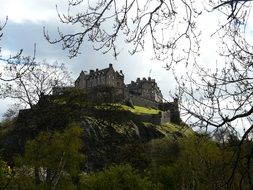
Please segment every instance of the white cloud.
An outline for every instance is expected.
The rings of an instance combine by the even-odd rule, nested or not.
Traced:
[[[13,22],[21,23],[29,21],[35,22],[48,21],[54,19],[56,20],[57,15],[56,11],[55,6],[58,3],[62,3],[62,1],[58,0],[53,1],[47,0],[0,0],[1,7],[0,18],[4,18],[4,17],[8,16],[9,20]]]

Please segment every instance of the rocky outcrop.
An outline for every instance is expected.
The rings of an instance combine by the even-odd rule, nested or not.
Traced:
[[[62,130],[73,123],[80,125],[83,130],[82,136],[83,146],[82,150],[86,158],[86,160],[82,166],[83,170],[88,172],[98,170],[114,163],[116,164],[120,163],[129,162],[145,167],[145,163],[148,159],[142,153],[146,151],[145,144],[153,139],[162,138],[171,134],[167,132],[169,127],[143,120],[140,116],[129,111],[120,109],[118,105],[110,104],[93,104],[87,101],[85,97],[79,92],[71,92],[67,95],[55,96],[48,97],[44,102],[42,101],[31,110],[21,110],[15,126],[6,137],[0,140],[0,145],[5,151],[4,153],[7,158],[12,158],[17,154],[23,154],[26,141],[35,138],[41,131]]]
[[[123,147],[127,145],[145,143],[152,139],[164,137],[164,134],[152,127],[143,125],[137,124],[132,121],[127,122],[119,124],[115,123],[110,123],[90,118],[86,118],[81,122],[81,126],[83,129],[83,134],[82,138],[85,146],[84,150],[86,157],[86,162],[84,168],[87,171],[92,171],[103,168],[107,165],[114,163],[120,163],[123,161],[122,158],[124,151]]]

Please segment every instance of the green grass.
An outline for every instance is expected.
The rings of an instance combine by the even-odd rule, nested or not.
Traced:
[[[186,126],[173,124],[174,123],[168,123],[161,125],[161,127],[160,128],[164,131],[170,132],[174,132],[178,131],[181,132],[187,136],[191,134],[193,134],[193,133],[192,129]]]
[[[144,125],[147,126],[151,125],[156,127],[156,129],[157,129],[161,132],[165,134],[172,134],[176,132],[180,132],[185,135],[188,136],[188,135],[192,135],[194,133],[192,129],[186,126],[182,125],[178,125],[173,123],[169,123],[158,125],[150,123],[143,122]]]
[[[155,114],[159,114],[160,110],[152,108],[139,106],[134,106],[134,108],[124,105],[120,104],[113,103],[115,104],[103,104],[98,106],[94,106],[98,109],[102,109],[101,108],[105,109],[109,108],[107,109],[113,109],[109,106],[115,106],[115,108],[132,112],[133,113],[138,115],[141,114],[148,114],[152,115]]]
[[[152,108],[143,107],[139,106],[134,106],[134,109],[130,107],[125,105],[121,105],[121,107],[122,109],[130,111],[135,114],[151,114],[149,115],[155,114],[159,114],[160,110]]]

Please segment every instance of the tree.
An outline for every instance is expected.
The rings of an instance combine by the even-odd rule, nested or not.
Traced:
[[[47,40],[53,44],[61,42],[64,50],[68,48],[70,57],[76,57],[80,51],[80,47],[87,40],[93,42],[95,50],[102,50],[104,54],[112,50],[115,57],[118,55],[121,48],[119,39],[124,37],[126,43],[131,43],[131,54],[141,51],[143,51],[145,46],[152,46],[155,58],[161,60],[168,60],[167,66],[170,67],[173,62],[176,63],[183,61],[186,63],[193,60],[191,58],[198,54],[199,47],[200,33],[197,20],[199,16],[201,16],[203,11],[211,11],[218,10],[227,17],[227,21],[220,27],[228,26],[237,27],[247,22],[245,19],[249,13],[250,9],[250,0],[229,0],[225,1],[219,0],[203,1],[204,6],[201,6],[199,1],[185,0],[176,1],[170,0],[167,1],[159,0],[152,1],[148,0],[143,1],[133,0],[120,1],[114,0],[98,0],[94,2],[79,0],[68,0],[68,12],[61,14],[57,7],[58,17],[62,23],[73,25],[79,30],[74,33],[65,33],[58,30],[59,38],[52,39],[44,27],[44,34]],[[77,7],[85,7],[82,12],[74,12]],[[147,43],[150,39],[151,44]],[[182,42],[185,46],[181,46]]]
[[[5,75],[13,80],[3,83],[0,87],[0,97],[4,98],[8,97],[16,100],[24,107],[28,107],[32,108],[36,104],[37,104],[41,96],[51,94],[54,87],[59,87],[69,85],[71,80],[69,72],[65,68],[64,64],[60,64],[56,62],[52,64],[50,64],[45,61],[27,66],[21,63],[20,64],[8,65],[4,68]],[[24,67],[27,70],[23,73],[19,74]]]
[[[79,170],[79,165],[83,159],[83,155],[79,152],[82,147],[80,136],[82,131],[80,127],[73,123],[71,126],[67,128],[62,132],[57,131],[53,131],[41,132],[34,140],[29,140],[26,144],[25,152],[24,156],[17,158],[17,165],[20,168],[16,170],[17,175],[16,178],[21,179],[17,183],[26,189],[26,181],[32,180],[32,184],[38,187],[42,186],[46,189],[50,189],[52,190],[56,189],[59,184],[61,180],[66,178],[67,182],[69,176],[74,177],[78,174]],[[34,171],[32,174],[35,176],[31,178],[31,173],[31,169],[38,170],[38,172]]]
[[[221,36],[223,36],[219,52],[221,57],[217,62],[215,68],[211,68],[210,66],[204,66],[197,62],[192,65],[192,69],[188,74],[181,78],[177,77],[179,95],[181,99],[181,106],[182,114],[188,115],[188,119],[187,123],[193,126],[200,127],[203,129],[211,131],[215,135],[220,132],[221,129],[227,131],[223,135],[232,136],[239,136],[240,141],[237,141],[237,145],[234,168],[231,172],[231,176],[226,180],[231,181],[239,170],[240,161],[247,157],[249,165],[252,165],[252,158],[253,154],[249,150],[243,153],[242,149],[251,137],[251,134],[253,130],[252,113],[253,115],[253,106],[252,102],[253,98],[252,90],[253,84],[252,71],[252,61],[253,57],[252,50],[253,46],[249,38],[246,34],[247,30],[247,25],[234,27],[226,26],[224,31],[219,32]],[[242,181],[248,177],[249,187],[253,189],[252,174],[248,174],[250,175],[242,177]],[[244,173],[250,173],[250,167],[244,167]]]
[[[25,73],[29,70],[29,68],[33,66],[35,62],[36,46],[35,44],[34,47],[34,51],[33,56],[28,56],[26,57],[22,56],[22,49],[14,55],[9,55],[9,57],[5,57],[1,55],[2,46],[1,48],[0,46],[0,63],[7,67],[15,67],[19,66],[18,70],[16,70],[16,74],[11,77],[9,76],[6,77],[3,72],[0,72],[0,82],[5,81],[3,82],[8,82],[14,80],[18,79],[17,78]],[[3,24],[1,25],[0,26],[0,41],[3,36],[3,32],[2,32],[6,25],[8,20],[8,18],[7,16]],[[23,66],[20,66],[21,65]]]
[[[147,189],[145,190],[154,189],[159,189],[159,187],[148,180],[148,178],[140,176],[131,166],[127,165],[115,165],[117,166],[112,166],[99,172],[90,175],[84,174],[82,175],[81,180],[81,184],[82,189],[89,190],[97,189],[98,190],[116,190],[123,189],[136,190],[140,190]]]
[[[6,162],[4,162],[0,157],[0,185],[2,190],[2,188],[5,189],[7,187],[12,179],[12,171],[9,166],[8,166]]]
[[[237,144],[237,150],[235,156],[235,164],[230,176],[223,181],[229,183],[237,173],[241,157],[247,158],[250,167],[252,164],[252,151],[247,151],[242,155],[242,146],[247,143],[253,130],[253,125],[252,114],[253,116],[252,72],[253,48],[252,41],[249,37],[248,20],[250,13],[252,0],[203,0],[203,7],[199,5],[199,1],[185,0],[176,1],[170,0],[166,1],[160,0],[153,1],[147,0],[141,2],[137,0],[127,0],[123,2],[114,0],[98,0],[92,3],[81,0],[69,1],[69,8],[67,14],[62,14],[58,11],[59,19],[64,23],[79,26],[79,31],[75,33],[69,34],[59,31],[59,38],[52,41],[46,30],[43,31],[49,43],[62,43],[64,49],[68,49],[70,57],[76,56],[80,51],[80,46],[87,40],[93,42],[96,50],[101,50],[105,53],[113,51],[114,56],[117,56],[121,48],[119,39],[123,36],[126,42],[131,44],[132,49],[131,53],[135,53],[144,49],[151,42],[153,49],[155,58],[159,60],[166,60],[167,68],[173,70],[175,74],[175,78],[178,84],[178,98],[180,98],[180,105],[183,115],[188,117],[187,121],[192,127],[196,126],[206,130],[212,130],[214,135],[221,128],[232,134],[236,134],[241,133],[240,141]],[[223,18],[222,22],[218,25],[213,34],[220,38],[219,49],[219,58],[216,65],[202,65],[198,61],[197,56],[199,53],[201,36],[198,27],[198,19],[202,16],[204,11],[219,13],[219,18]],[[187,71],[183,77],[177,75],[175,68],[181,62],[183,62]],[[249,187],[253,188],[253,181],[249,169],[245,166],[244,171],[249,174],[242,177],[243,181],[246,177],[249,183]],[[84,4],[85,10],[76,14],[71,12],[74,8],[81,6]],[[240,131],[240,127],[245,129]]]

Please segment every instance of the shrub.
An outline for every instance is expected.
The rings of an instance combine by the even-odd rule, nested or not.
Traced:
[[[148,178],[140,176],[130,165],[117,165],[96,173],[89,175],[85,175],[84,173],[81,177],[81,189],[86,190],[148,190],[159,189],[159,187],[148,180]]]

